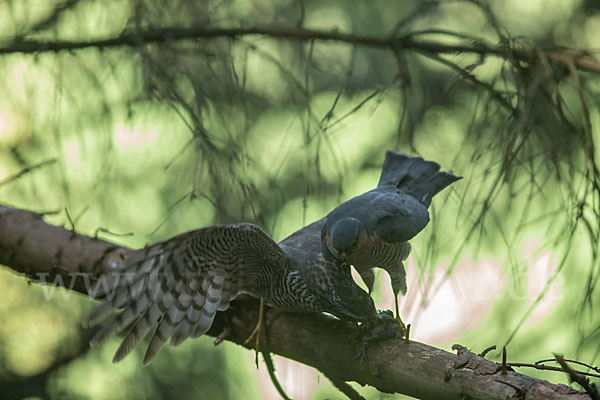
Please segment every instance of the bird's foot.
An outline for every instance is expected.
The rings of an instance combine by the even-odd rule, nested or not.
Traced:
[[[264,300],[261,296],[260,302],[259,315],[258,321],[253,331],[247,339],[245,340],[244,345],[247,346],[254,340],[255,350],[255,362],[257,369],[259,365],[258,358],[258,354],[260,350],[261,344],[261,338],[263,335],[266,339],[266,327],[264,314],[265,310]]]
[[[397,335],[395,336],[399,337],[403,337],[406,330],[406,326],[402,320],[400,316],[401,315],[396,315],[395,320],[396,320],[398,324]]]
[[[388,310],[383,311],[378,311],[378,318],[376,321],[363,324],[362,328],[367,331],[362,338],[361,344],[358,354],[353,358],[359,360],[362,368],[364,368],[364,364],[366,356],[366,346],[372,342],[384,340],[396,337],[400,328],[398,320],[393,317],[393,313]]]
[[[215,339],[213,343],[214,346],[216,346],[220,345],[223,341],[225,339],[230,336],[231,330],[231,329],[228,325],[224,326],[221,332]]]
[[[397,321],[398,325],[397,334],[396,332],[396,337],[404,337],[408,342],[410,330],[411,324],[405,325],[400,316],[401,315],[396,315],[395,320]]]

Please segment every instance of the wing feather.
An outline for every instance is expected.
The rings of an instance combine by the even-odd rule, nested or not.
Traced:
[[[288,260],[281,248],[263,231],[255,225],[243,223],[199,229],[137,251],[123,261],[122,265],[98,283],[95,297],[104,297],[104,303],[93,310],[84,324],[88,326],[98,325],[117,308],[123,310],[109,321],[92,339],[91,345],[100,345],[115,335],[130,327],[113,360],[120,361],[156,326],[155,330],[142,363],[147,366],[169,339],[172,346],[180,345],[187,337],[197,337],[206,333],[211,327],[217,312],[226,310],[232,300],[242,293],[249,293],[258,297],[264,295],[261,291],[270,270],[284,267]]]
[[[151,319],[150,312],[147,312],[133,325],[125,338],[122,342],[113,358],[113,362],[117,362],[121,360],[132,351],[136,344],[148,334],[154,324],[155,321]]]

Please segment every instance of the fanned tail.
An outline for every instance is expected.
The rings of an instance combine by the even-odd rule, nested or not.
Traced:
[[[426,161],[420,157],[413,157],[399,152],[387,151],[378,186],[387,185],[394,185],[403,189],[410,194],[427,207],[430,205],[433,196],[452,183],[462,178],[450,172],[440,172],[440,165],[432,161]]]

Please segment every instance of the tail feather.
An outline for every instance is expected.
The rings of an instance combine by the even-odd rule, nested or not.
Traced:
[[[406,192],[414,197],[427,207],[430,205],[433,196],[452,183],[462,178],[449,172],[440,172],[440,165],[432,161],[426,161],[420,157],[414,157],[398,152],[388,151],[382,169],[381,175],[378,186],[387,185],[394,185],[405,190]]]

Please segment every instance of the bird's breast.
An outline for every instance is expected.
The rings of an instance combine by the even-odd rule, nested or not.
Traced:
[[[359,270],[364,269],[378,267],[384,268],[388,266],[396,265],[407,257],[410,251],[410,244],[407,242],[387,243],[374,234],[371,238],[367,234],[365,239],[361,239],[356,249],[348,258],[348,262]]]

